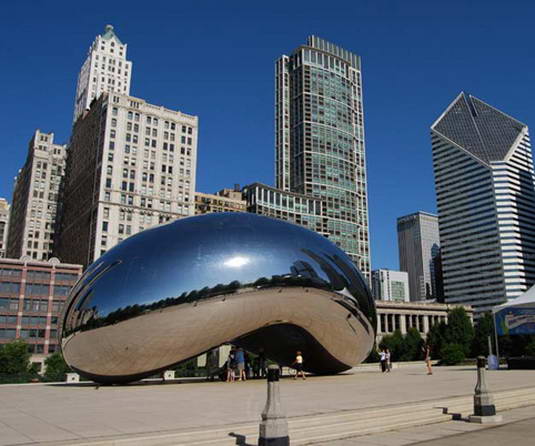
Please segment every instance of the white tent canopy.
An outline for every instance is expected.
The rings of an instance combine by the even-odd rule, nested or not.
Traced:
[[[530,288],[522,295],[514,299],[512,299],[505,303],[498,306],[493,307],[493,313],[496,313],[504,308],[513,307],[531,306],[535,306],[535,285]]]

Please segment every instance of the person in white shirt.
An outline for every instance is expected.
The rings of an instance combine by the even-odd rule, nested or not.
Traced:
[[[381,371],[384,373],[386,370],[386,350],[383,348],[380,352],[380,357]]]

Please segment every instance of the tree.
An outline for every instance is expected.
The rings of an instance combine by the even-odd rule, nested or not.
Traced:
[[[412,361],[416,360],[421,359],[422,354],[422,350],[424,342],[418,330],[413,327],[408,330],[406,335],[403,338],[402,346],[401,361]]]
[[[30,365],[30,354],[26,342],[19,339],[11,342],[0,347],[0,374],[11,375],[26,373],[28,372]]]
[[[393,334],[384,336],[381,341],[379,347],[381,350],[385,348],[389,349],[391,354],[391,361],[400,361],[401,357],[404,352],[403,347],[403,342],[404,340],[400,330],[395,330]]]
[[[45,361],[46,370],[43,376],[49,381],[65,381],[65,376],[70,370],[61,353],[56,352],[46,358]]]
[[[429,344],[431,348],[431,352],[432,358],[436,359],[440,357],[442,348],[446,344],[446,339],[447,323],[441,322],[432,326],[427,336],[427,344]]]
[[[458,364],[465,359],[464,350],[464,346],[459,344],[454,343],[450,343],[443,346],[441,353],[442,361],[445,365],[453,365]]]
[[[491,336],[491,341],[494,346],[494,323],[493,318],[490,312],[487,312],[478,320],[474,328],[474,337],[472,343],[471,353],[472,357],[476,357],[481,355],[486,357],[489,353],[488,344],[488,337]]]
[[[457,307],[449,311],[447,327],[445,334],[445,341],[449,344],[457,344],[461,346],[465,357],[470,354],[470,350],[474,336],[474,330],[471,321],[463,307]]]

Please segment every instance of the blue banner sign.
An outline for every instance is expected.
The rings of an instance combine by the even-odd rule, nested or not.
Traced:
[[[511,307],[509,308],[505,308],[495,314],[497,334],[500,335],[510,335],[535,334],[535,308],[524,308],[520,307],[520,308]]]

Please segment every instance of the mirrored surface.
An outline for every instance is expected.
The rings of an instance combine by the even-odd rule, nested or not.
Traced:
[[[81,374],[100,382],[127,382],[147,376],[227,342],[232,342],[254,352],[263,349],[267,357],[285,366],[293,361],[296,350],[302,350],[305,357],[305,370],[317,373],[336,373],[356,365],[366,357],[372,347],[375,334],[375,307],[365,281],[348,256],[324,237],[297,225],[248,213],[219,213],[186,218],[134,235],[112,249],[90,266],[72,291],[64,317],[62,347],[66,361]]]

